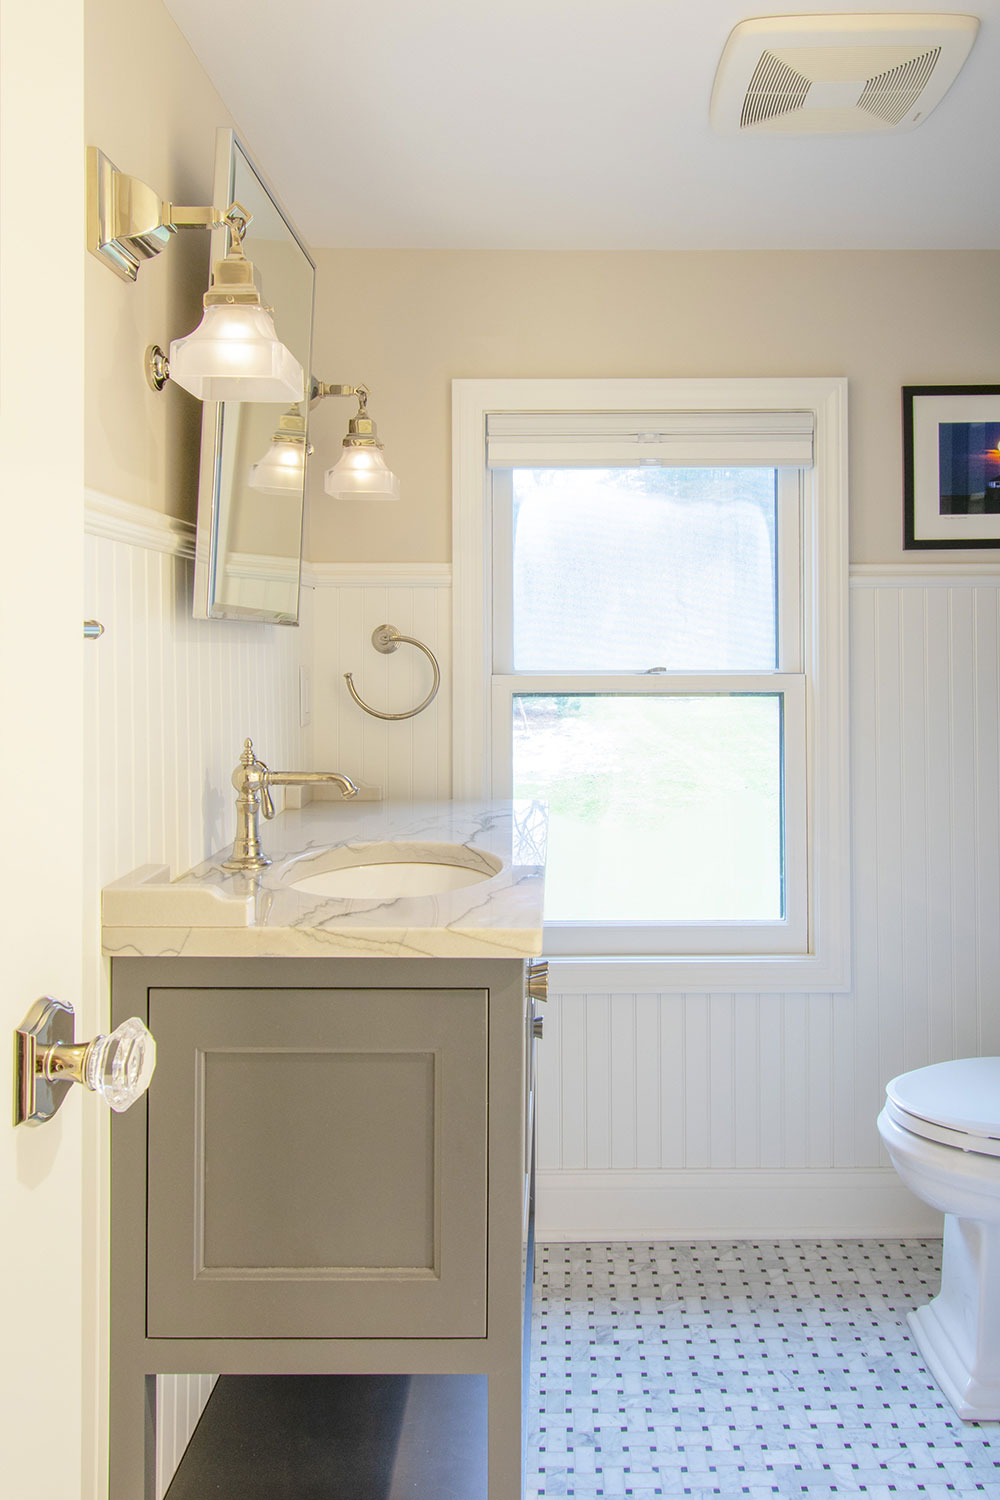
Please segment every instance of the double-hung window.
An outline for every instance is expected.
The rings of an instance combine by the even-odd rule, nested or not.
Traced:
[[[699,973],[711,986],[832,988],[846,980],[845,536],[842,381],[456,382],[456,791],[547,804],[546,953],[590,967],[587,988],[604,987],[593,966],[616,965],[627,989],[629,964],[690,984]]]

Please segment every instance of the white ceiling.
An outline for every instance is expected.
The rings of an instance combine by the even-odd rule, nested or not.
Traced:
[[[728,34],[737,21],[769,11],[735,0],[367,0],[241,0],[240,4],[165,0],[304,236],[315,247],[574,249],[879,248],[983,248],[1000,246],[1000,0],[973,0],[983,24],[968,63],[936,111],[918,129],[896,136],[726,138],[711,133],[707,116],[716,67]],[[788,12],[859,11],[850,0],[832,0],[824,6],[787,6]],[[880,4],[871,9],[904,11],[915,6]]]

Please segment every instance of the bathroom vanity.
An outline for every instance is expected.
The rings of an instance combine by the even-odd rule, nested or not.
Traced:
[[[111,1500],[153,1496],[156,1373],[351,1377],[364,1403],[377,1377],[420,1377],[420,1419],[383,1434],[411,1494],[458,1500],[518,1500],[522,1492],[524,1383],[532,1255],[533,1049],[543,974],[529,962],[541,950],[543,827],[536,809],[321,805],[279,817],[269,828],[273,866],[252,875],[227,873],[216,860],[175,882],[148,868],[105,892],[105,949],[112,954],[113,1016],[141,1015],[157,1040],[159,1065],[146,1100],[114,1121],[112,1147]],[[433,894],[349,896],[316,893],[327,873],[358,870],[360,879],[440,884],[433,866],[450,860],[481,875],[472,883]],[[338,1402],[350,1404],[352,1381],[338,1383]]]

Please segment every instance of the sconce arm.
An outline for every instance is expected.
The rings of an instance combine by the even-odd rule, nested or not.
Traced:
[[[363,385],[340,384],[323,382],[312,376],[310,385],[309,402],[311,407],[327,397],[337,396],[341,397],[358,396],[363,409],[369,394],[368,388]]]
[[[221,228],[226,220],[226,210],[213,206],[204,207],[190,206],[180,206],[164,202],[163,211],[165,216],[174,229],[189,228]]]
[[[311,407],[328,396],[357,396],[359,404],[358,410],[349,421],[348,432],[343,441],[343,448],[383,449],[383,445],[378,439],[377,426],[368,413],[367,406],[370,393],[369,388],[363,383],[355,385],[320,382],[313,375],[311,379],[309,403]]]

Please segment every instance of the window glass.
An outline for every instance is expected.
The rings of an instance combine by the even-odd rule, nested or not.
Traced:
[[[513,670],[518,671],[737,671],[772,670],[777,666],[776,470],[763,468],[678,468],[638,467],[618,469],[517,469],[513,471]]]
[[[550,817],[546,891],[547,922],[718,922],[782,920],[783,914],[782,694],[637,695],[633,694],[513,693],[513,796],[547,801]]]

